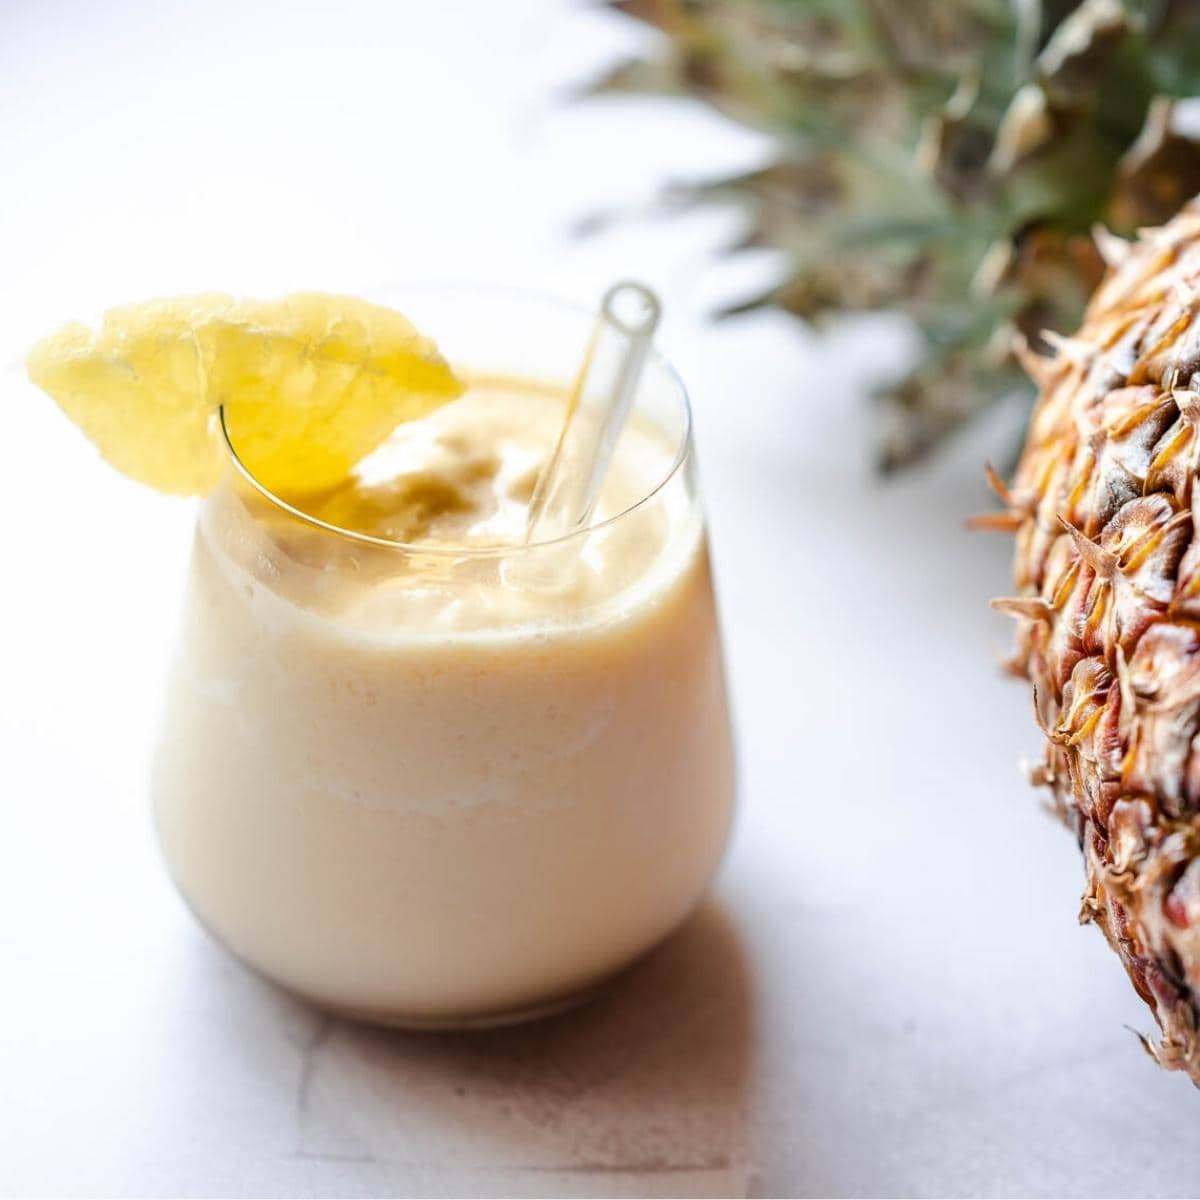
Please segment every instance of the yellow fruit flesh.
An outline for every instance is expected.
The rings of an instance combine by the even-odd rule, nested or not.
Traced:
[[[210,491],[224,467],[215,414],[223,404],[231,439],[243,463],[268,489],[294,495],[326,489],[341,481],[357,461],[380,445],[399,423],[419,417],[461,394],[463,387],[431,342],[396,312],[350,297],[305,293],[270,302],[237,301],[220,293],[153,302],[109,311],[96,333],[76,322],[38,343],[27,360],[30,379],[54,398],[115,468],[165,493],[194,494]]]

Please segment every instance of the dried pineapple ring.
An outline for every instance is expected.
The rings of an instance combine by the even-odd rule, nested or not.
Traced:
[[[432,343],[396,312],[355,298],[305,292],[273,302],[239,301],[222,294],[198,295],[109,310],[97,332],[74,322],[38,343],[26,361],[31,380],[49,394],[116,469],[161,491],[179,494],[207,493],[219,478],[223,464],[214,417],[224,403],[228,427],[242,461],[268,488],[293,494],[324,489],[342,480],[357,461],[381,444],[399,423],[419,417],[461,394],[463,387]]]

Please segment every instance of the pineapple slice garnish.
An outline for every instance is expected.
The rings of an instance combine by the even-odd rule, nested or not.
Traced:
[[[418,418],[460,395],[464,387],[433,344],[397,312],[355,298],[306,292],[274,301],[241,301],[219,293],[157,301],[109,310],[96,332],[79,323],[69,324],[35,345],[26,362],[31,380],[49,394],[115,469],[168,494],[204,494],[216,484],[225,466],[216,413],[224,404],[227,427],[240,459],[261,483],[275,492],[294,495],[323,490],[341,482],[357,462],[379,446],[399,423]]]

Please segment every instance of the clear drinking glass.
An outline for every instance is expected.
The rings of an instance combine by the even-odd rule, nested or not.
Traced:
[[[404,1026],[455,1026],[514,1020],[565,1007],[654,945],[683,921],[709,884],[726,842],[734,794],[733,760],[721,651],[684,387],[665,359],[650,357],[625,435],[654,445],[635,503],[558,542],[517,547],[436,548],[373,537],[317,521],[270,494],[239,461],[232,437],[227,478],[200,508],[182,626],[154,770],[153,801],[162,850],[176,884],[200,921],[239,958],[275,982],[345,1015]],[[424,289],[384,298],[434,335],[449,360],[469,378],[509,377],[564,389],[578,367],[591,328],[592,314],[535,296],[482,289]]]

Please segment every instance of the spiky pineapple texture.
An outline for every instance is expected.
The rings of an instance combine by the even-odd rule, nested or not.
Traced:
[[[1012,488],[995,481],[1008,509],[989,523],[1017,531],[1015,574],[1020,596],[996,603],[1020,620],[1016,667],[1033,682],[1036,715],[1046,740],[1044,764],[1036,772],[1079,837],[1087,871],[1080,919],[1098,923],[1162,1028],[1161,1042],[1147,1047],[1164,1066],[1185,1069],[1200,1087],[1200,482],[1200,204],[1195,201],[1162,229],[1146,232],[1099,288],[1075,337],[1056,340],[1052,356],[1022,355],[1042,388]]]
[[[1013,331],[1036,343],[1043,329],[1073,329],[1103,269],[1091,232],[1098,222],[1124,233],[1165,220],[1200,189],[1200,142],[1180,131],[1171,98],[1200,93],[1200,5],[1194,0],[675,0],[609,0],[609,5],[656,27],[667,36],[660,53],[621,64],[595,86],[595,92],[692,93],[734,119],[775,134],[779,153],[770,165],[739,177],[674,185],[665,195],[672,205],[735,201],[747,210],[747,232],[734,247],[773,247],[786,252],[787,274],[777,286],[733,310],[775,304],[807,320],[844,310],[896,309],[910,316],[923,335],[922,359],[881,396],[889,412],[880,456],[885,467],[912,461],[990,402],[1028,387],[1009,350]]]

